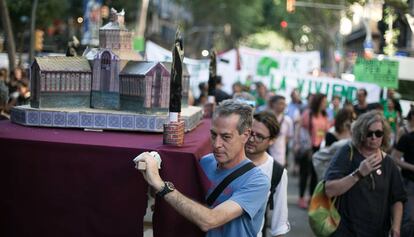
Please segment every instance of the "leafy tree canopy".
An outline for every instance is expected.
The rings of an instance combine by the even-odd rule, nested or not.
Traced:
[[[292,43],[288,41],[283,37],[279,34],[272,30],[263,30],[263,31],[253,34],[250,35],[246,37],[240,41],[240,45],[245,45],[253,48],[262,49],[268,49],[276,51],[282,51],[291,50],[292,48]]]
[[[67,16],[68,13],[72,15],[72,12],[69,13],[69,8],[72,2],[80,2],[75,0],[70,1],[52,0],[39,0],[38,3],[36,25],[38,27],[45,27],[53,23],[54,19],[62,19],[62,16]],[[7,4],[9,9],[11,21],[13,25],[14,32],[18,32],[27,29],[30,24],[31,11],[33,2],[32,0],[7,0]]]

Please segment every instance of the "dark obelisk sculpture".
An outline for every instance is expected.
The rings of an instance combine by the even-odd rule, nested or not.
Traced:
[[[169,112],[168,121],[165,125],[164,123],[163,142],[165,144],[169,144],[179,146],[183,145],[184,139],[184,121],[180,118],[181,109],[182,87],[182,66],[184,54],[183,47],[183,41],[180,34],[179,30],[177,30],[175,42],[174,47],[172,51],[172,57],[173,59],[171,68],[170,87],[170,97]]]
[[[207,102],[204,106],[204,118],[212,118],[212,115],[214,111],[216,102],[215,100],[216,82],[216,55],[215,51],[211,51],[210,61],[209,68],[208,90],[208,97]]]

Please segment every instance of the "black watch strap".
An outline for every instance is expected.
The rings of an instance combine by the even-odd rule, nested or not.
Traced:
[[[167,194],[175,190],[175,188],[173,184],[171,182],[165,181],[164,184],[163,188],[158,192],[157,191],[156,195],[161,198],[165,196]]]

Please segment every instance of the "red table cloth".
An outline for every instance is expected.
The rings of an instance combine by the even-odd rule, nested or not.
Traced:
[[[93,236],[143,236],[143,219],[147,205],[147,185],[141,174],[134,167],[133,158],[143,151],[158,151],[162,158],[161,176],[164,180],[173,182],[178,190],[193,199],[203,203],[205,188],[205,178],[198,164],[200,158],[211,151],[209,136],[210,120],[203,120],[199,126],[185,135],[185,143],[181,148],[162,144],[162,134],[130,132],[88,132],[76,129],[65,129],[26,127],[6,121],[0,121],[0,187],[2,191],[0,202],[0,236],[62,236],[88,237]],[[154,236],[204,236],[201,230],[181,216],[162,200],[157,200],[153,217]]]

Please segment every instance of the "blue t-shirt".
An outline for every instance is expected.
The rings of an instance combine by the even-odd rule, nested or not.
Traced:
[[[228,200],[231,200],[239,204],[244,211],[242,215],[224,225],[208,231],[206,237],[230,236],[245,237],[249,236],[256,237],[260,229],[265,209],[265,201],[266,203],[270,185],[269,180],[263,172],[259,168],[255,167],[231,182],[220,195],[211,207],[214,207]],[[251,161],[247,159],[231,169],[221,169],[217,168],[217,162],[215,159],[213,154],[209,154],[201,159],[200,164],[209,181],[209,188],[206,198],[224,178],[238,168]]]

